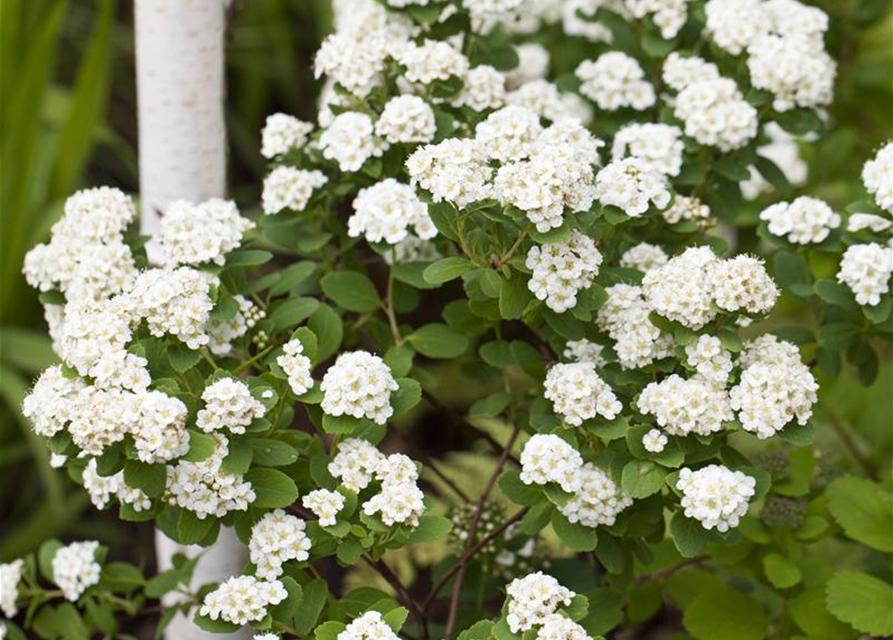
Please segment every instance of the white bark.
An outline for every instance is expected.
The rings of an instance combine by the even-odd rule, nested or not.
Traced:
[[[141,231],[149,236],[158,230],[161,216],[170,202],[177,199],[200,201],[226,195],[226,146],[224,116],[224,52],[225,0],[135,0],[137,86],[138,90],[139,150],[141,206]],[[247,551],[230,529],[222,529],[218,540],[196,565],[193,586],[219,581],[240,573],[247,559]],[[179,615],[167,629],[167,640],[242,640],[251,636],[247,630],[226,636],[202,632],[188,619]],[[202,550],[198,547],[182,547],[156,530],[156,553],[159,572],[171,568],[171,557],[177,552],[194,555]],[[150,243],[148,247],[150,261],[158,262],[158,247]]]

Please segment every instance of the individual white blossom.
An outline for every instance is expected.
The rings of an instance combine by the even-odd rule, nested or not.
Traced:
[[[373,123],[371,117],[363,113],[347,111],[336,115],[330,124],[321,134],[319,140],[319,145],[325,159],[336,161],[341,171],[348,172],[357,172],[370,157],[381,157],[388,144],[381,139],[375,136]]]
[[[655,428],[648,431],[643,437],[642,443],[645,450],[651,453],[659,453],[663,451],[668,443],[668,438],[660,430]]]
[[[72,543],[57,550],[52,559],[53,582],[60,587],[66,600],[73,602],[77,601],[86,589],[98,583],[100,579],[101,568],[95,557],[99,544],[95,541],[84,541]]]
[[[731,373],[733,365],[731,352],[724,349],[719,338],[708,335],[701,335],[685,347],[686,363],[690,366],[695,368],[699,376],[705,380],[712,382],[718,386],[724,387]]]
[[[234,202],[214,198],[198,204],[182,200],[176,200],[168,205],[161,219],[160,232],[154,237],[161,245],[166,265],[173,267],[181,265],[197,265],[210,262],[219,265],[224,264],[225,254],[238,247],[241,243],[244,233],[255,226],[253,222],[241,216]]]
[[[263,209],[265,214],[275,214],[287,209],[300,212],[305,209],[314,191],[326,184],[328,180],[320,170],[303,170],[288,166],[278,166],[264,180],[262,198]]]
[[[196,426],[206,433],[210,433],[221,430],[227,430],[233,434],[243,434],[254,419],[262,418],[266,410],[263,404],[252,396],[250,389],[245,383],[228,377],[224,377],[208,386],[203,391],[201,397],[204,407],[198,411],[196,418]]]
[[[437,230],[429,216],[427,205],[421,201],[412,186],[400,183],[393,178],[386,178],[369,187],[361,189],[352,204],[354,212],[348,220],[348,232],[351,237],[365,236],[368,242],[385,242],[395,244],[407,238],[411,226],[417,236],[423,239],[429,239],[437,235]]]
[[[54,365],[44,370],[22,403],[22,414],[30,421],[35,433],[49,439],[67,427],[75,414],[77,398],[86,386],[80,378],[71,379],[65,376],[60,365]]]
[[[654,88],[645,78],[644,71],[637,60],[619,51],[612,51],[602,55],[595,60],[585,60],[575,69],[575,74],[581,81],[580,92],[595,102],[599,109],[613,111],[625,106],[641,111],[654,105],[656,98]]]
[[[665,264],[669,259],[666,253],[658,246],[642,242],[625,251],[622,255],[620,261],[620,266],[627,268],[631,268],[636,269],[645,273]]]
[[[166,462],[184,455],[189,451],[189,436],[186,426],[188,410],[185,404],[178,398],[170,396],[160,391],[154,390],[137,394],[134,399],[135,407],[139,412],[132,425],[131,431],[137,456],[141,461],[152,464]]]
[[[644,214],[652,205],[659,210],[666,208],[672,196],[669,190],[669,185],[664,175],[651,169],[649,162],[637,157],[631,157],[611,162],[598,172],[596,179],[596,197],[604,206],[614,206],[620,208],[626,215],[635,217]]]
[[[358,418],[367,418],[379,424],[384,424],[393,413],[390,401],[391,394],[399,388],[389,368],[380,357],[364,351],[341,353],[325,374],[319,388],[325,393],[320,407],[324,413],[333,416],[349,415]]]
[[[267,117],[262,133],[262,141],[261,154],[268,159],[285,154],[291,150],[303,147],[306,143],[309,135],[313,130],[313,125],[283,113],[274,113]]]
[[[505,103],[506,93],[506,79],[504,74],[490,65],[480,65],[472,68],[465,74],[463,89],[451,99],[450,104],[455,107],[466,107],[479,112],[502,107]]]
[[[714,80],[720,78],[719,70],[716,65],[696,56],[684,56],[674,50],[668,54],[663,63],[662,76],[664,82],[670,88],[678,92],[693,84],[701,81]]]
[[[284,563],[294,560],[300,562],[308,559],[312,544],[310,539],[305,532],[306,524],[303,520],[287,513],[281,509],[266,513],[252,528],[249,543],[250,561],[255,564],[258,577],[268,580],[272,580],[282,575]]]
[[[5,616],[9,619],[13,618],[18,612],[17,604],[18,592],[18,586],[21,579],[24,560],[17,559],[9,563],[0,564],[0,608]]]
[[[578,472],[580,479],[580,488],[575,491],[566,505],[560,508],[561,513],[572,523],[579,523],[584,526],[593,528],[601,525],[610,526],[614,524],[618,514],[631,505],[633,501],[605,472],[590,463],[585,463]]]
[[[309,358],[303,354],[303,346],[300,340],[292,339],[283,345],[283,354],[277,357],[276,362],[288,378],[289,385],[293,393],[299,396],[308,392],[314,385],[314,381],[311,376],[312,364]]]
[[[581,339],[574,341],[568,341],[562,355],[564,358],[569,359],[575,362],[590,362],[597,367],[601,367],[607,363],[603,355],[604,346],[590,341],[586,339]]]
[[[525,445],[522,451],[520,460],[522,468],[520,478],[524,484],[532,484],[543,485],[553,482],[558,484],[563,490],[572,493],[578,490],[581,485],[582,479],[579,472],[583,465],[583,461],[579,452],[566,441],[556,435],[535,434]]]
[[[282,583],[277,580],[268,581],[259,579],[253,576],[236,576],[228,579],[206,595],[198,613],[213,620],[220,619],[240,626],[262,620],[267,614],[269,608],[278,604],[285,600],[288,594]]]
[[[727,392],[720,386],[698,376],[686,380],[673,373],[659,382],[651,382],[642,390],[637,403],[640,412],[646,415],[653,415],[662,429],[671,435],[683,436],[693,433],[705,436],[722,430],[724,422],[731,421],[734,417]]]
[[[574,231],[568,241],[542,245],[534,245],[528,252],[525,264],[533,272],[527,287],[539,300],[543,300],[549,308],[558,313],[571,309],[577,304],[577,294],[582,290],[589,288],[598,272],[603,258],[592,239],[578,232]]]
[[[568,606],[576,593],[564,587],[553,577],[538,571],[516,579],[507,585],[506,590],[508,598],[508,605],[506,621],[512,633],[529,630],[535,626],[542,625],[550,615],[555,613],[561,605]]]
[[[302,497],[302,505],[319,518],[319,524],[322,526],[328,526],[335,525],[337,520],[336,516],[343,509],[345,502],[344,496],[336,491],[332,491],[324,489],[320,489],[309,492]]]
[[[874,158],[866,162],[862,171],[862,180],[866,190],[874,196],[877,205],[888,212],[893,213],[893,140],[881,148],[877,153]]]
[[[314,77],[319,78],[324,75],[357,97],[364,98],[381,82],[381,75],[385,65],[385,50],[381,43],[375,40],[360,43],[349,31],[346,30],[329,35],[323,42],[314,59]]]
[[[766,32],[769,25],[763,10],[764,0],[711,0],[705,6],[706,20],[706,31],[711,35],[714,42],[722,49],[734,55],[740,54],[759,36]]]
[[[598,415],[608,420],[614,419],[622,410],[622,406],[609,386],[598,374],[593,362],[558,363],[549,369],[544,384],[544,396],[553,403],[553,409],[570,425],[579,426],[586,420],[591,419]]]
[[[344,630],[339,633],[336,640],[398,640],[398,636],[384,620],[380,612],[372,610],[366,612],[349,623]]]
[[[801,196],[790,202],[780,202],[772,205],[760,212],[760,219],[768,222],[768,231],[774,235],[787,238],[791,243],[800,244],[819,243],[826,239],[832,230],[839,227],[841,222],[841,217],[832,210],[824,201],[806,196]]]
[[[434,113],[430,105],[421,98],[413,95],[401,95],[390,99],[386,104],[380,116],[375,125],[376,134],[391,143],[426,143],[431,141],[435,134],[436,126]]]
[[[843,255],[837,275],[837,281],[843,283],[853,291],[857,303],[861,305],[874,306],[879,305],[882,295],[889,293],[889,284],[890,278],[893,273],[893,248],[876,243],[853,245],[847,248]]]
[[[384,457],[372,444],[365,440],[357,438],[349,438],[339,443],[337,453],[328,466],[328,470],[334,477],[339,478],[344,486],[354,492],[358,492],[367,487],[373,478]]]
[[[447,201],[461,208],[473,202],[492,197],[492,188],[489,182],[493,171],[487,164],[487,159],[477,141],[473,139],[449,138],[435,145],[427,145],[414,151],[406,161],[406,168],[413,185],[417,185],[430,193],[434,202]]]
[[[649,169],[670,176],[678,176],[681,169],[684,146],[682,139],[682,131],[676,126],[654,123],[634,123],[625,126],[618,131],[614,138],[612,149],[612,159],[616,161],[627,156],[640,158]]]
[[[740,520],[747,512],[750,498],[755,494],[755,479],[739,471],[733,471],[721,465],[709,465],[696,471],[686,468],[680,469],[677,487],[683,494],[681,502],[686,517],[697,519],[706,530],[715,529],[721,533],[738,526]]]

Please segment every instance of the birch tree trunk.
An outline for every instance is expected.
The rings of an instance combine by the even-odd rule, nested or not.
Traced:
[[[224,116],[224,35],[226,0],[135,0],[136,58],[138,101],[141,210],[141,232],[151,235],[158,230],[161,216],[170,202],[177,199],[200,201],[226,195],[226,146]],[[247,559],[247,552],[231,529],[223,528],[216,544],[207,550],[195,569],[193,584],[198,585],[239,574]],[[247,639],[251,633],[247,631],[225,636],[202,632],[185,616],[179,615],[167,629],[167,640]],[[159,572],[171,568],[174,553],[197,554],[201,548],[180,546],[156,530],[156,553]],[[147,247],[150,261],[157,263],[159,257],[158,246],[151,243]]]

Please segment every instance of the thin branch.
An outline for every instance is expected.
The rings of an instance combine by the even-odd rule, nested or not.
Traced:
[[[877,472],[872,465],[859,448],[852,436],[836,412],[822,404],[821,408],[828,418],[831,425],[835,432],[858,464],[862,467],[870,479],[874,481],[878,481],[878,477]]]
[[[665,579],[675,574],[680,570],[693,565],[698,565],[709,558],[703,555],[689,558],[651,573],[641,575],[636,578],[636,584],[642,584],[651,581]]]
[[[422,608],[412,596],[399,578],[387,564],[381,560],[374,560],[365,553],[363,557],[367,564],[386,580],[396,592],[398,596],[407,606],[415,619],[424,640],[429,640],[429,634],[426,619]]]
[[[422,454],[421,457],[424,464],[428,468],[442,481],[464,502],[471,502],[471,498],[450,478],[440,470],[433,459],[426,454]]]

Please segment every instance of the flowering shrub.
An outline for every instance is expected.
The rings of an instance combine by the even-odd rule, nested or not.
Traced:
[[[150,521],[175,542],[209,546],[224,526],[233,527],[251,555],[243,574],[194,591],[188,586],[195,561],[178,558],[173,569],[147,580],[135,566],[106,564],[97,543],[45,544],[38,556],[2,566],[2,602],[9,636],[56,638],[69,624],[113,635],[117,613],[134,614],[149,599],[179,590],[184,600],[166,612],[189,611],[202,629],[227,633],[249,623],[261,639],[313,636],[318,640],[457,637],[463,640],[582,640],[654,618],[665,599],[684,611],[683,626],[697,640],[883,635],[893,633],[882,605],[892,586],[867,572],[827,574],[808,564],[805,546],[838,537],[890,554],[888,494],[870,479],[844,475],[831,482],[811,449],[819,375],[835,376],[847,360],[867,385],[878,375],[878,348],[893,336],[889,280],[893,271],[893,142],[864,165],[866,200],[841,213],[811,196],[790,197],[800,177],[796,145],[822,134],[836,67],[823,45],[826,15],[795,0],[613,1],[345,0],[336,3],[336,31],[321,45],[314,72],[326,81],[317,126],[275,113],[262,133],[262,154],[273,163],[263,185],[262,214],[246,217],[228,200],[172,203],[150,248],[130,229],[137,211],[126,194],[102,187],[71,196],[49,242],[28,254],[24,275],[41,293],[60,364],[43,372],[22,410],[98,509],[117,503],[121,519]],[[486,480],[469,496],[450,470],[410,459],[390,436],[411,423],[423,401],[447,417],[457,440],[490,446]],[[760,255],[735,252],[735,221],[741,201],[778,195],[759,215]],[[390,587],[340,591],[321,577],[318,565],[369,565]],[[450,539],[450,556],[401,576],[390,564],[408,546]],[[772,314],[782,296],[812,309],[810,324],[781,327]],[[550,58],[569,37],[586,42],[586,58],[561,61],[566,73],[550,73]],[[452,383],[466,388],[474,402],[457,410],[441,399]],[[881,604],[867,605],[849,595],[856,590]]]

